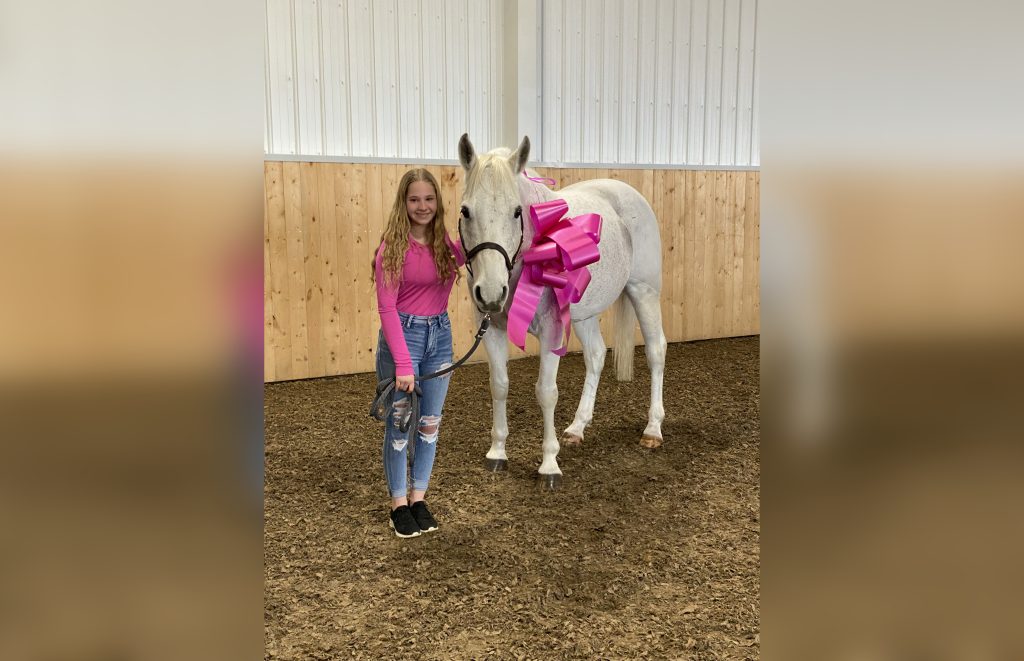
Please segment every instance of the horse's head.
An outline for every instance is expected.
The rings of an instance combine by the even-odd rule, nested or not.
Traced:
[[[466,254],[472,298],[479,311],[492,313],[501,311],[508,300],[512,267],[522,248],[524,225],[517,176],[523,171],[529,155],[530,143],[526,136],[515,152],[502,148],[477,156],[467,133],[459,141],[459,159],[466,172],[466,183],[459,220],[461,238]]]

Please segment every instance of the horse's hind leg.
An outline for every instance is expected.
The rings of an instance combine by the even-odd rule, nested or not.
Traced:
[[[646,282],[629,282],[626,287],[626,292],[632,303],[638,319],[644,339],[646,355],[651,374],[651,398],[648,424],[639,443],[643,446],[651,449],[659,447],[662,443],[661,425],[665,415],[663,403],[663,383],[666,347],[667,343],[663,332],[659,292]]]
[[[596,394],[607,351],[606,345],[600,331],[599,317],[595,316],[590,318],[574,322],[573,327],[582,343],[586,368],[586,376],[580,401],[573,422],[563,433],[562,443],[567,446],[579,446],[582,442],[585,428],[592,422]]]

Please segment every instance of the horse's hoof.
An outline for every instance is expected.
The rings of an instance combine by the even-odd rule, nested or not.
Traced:
[[[662,446],[662,439],[645,434],[644,434],[640,441],[640,445],[645,448],[650,449],[656,449]]]
[[[507,471],[507,459],[495,459],[485,458],[484,463],[485,469],[493,473],[503,472]]]
[[[570,447],[577,447],[582,446],[583,438],[569,433],[564,433],[561,442],[563,446]]]
[[[562,478],[561,474],[556,473],[554,474],[538,474],[537,483],[538,487],[543,490],[550,491],[560,490],[562,482]]]

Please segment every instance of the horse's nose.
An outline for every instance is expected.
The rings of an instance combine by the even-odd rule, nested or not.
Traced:
[[[502,308],[507,296],[508,290],[508,286],[503,286],[500,298],[496,300],[486,300],[479,285],[473,288],[473,293],[479,308],[485,312],[499,312]]]

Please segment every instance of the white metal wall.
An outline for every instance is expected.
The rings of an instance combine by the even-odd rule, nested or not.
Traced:
[[[502,144],[502,0],[266,0],[267,21],[266,52],[266,154],[285,155],[431,159],[454,159],[458,137],[467,130],[483,144]]]
[[[525,130],[515,119],[514,85],[525,76],[502,60],[518,46],[535,42],[540,52],[533,77],[540,92],[539,118],[526,123],[535,145],[533,161],[549,165],[628,164],[705,167],[759,166],[756,47],[757,0],[267,0],[267,153],[276,156],[431,159],[455,160],[458,136],[468,131],[478,147],[513,146]],[[538,37],[522,24],[507,26],[508,9],[537,6]]]
[[[751,166],[759,164],[755,52],[757,0],[543,0],[543,161],[553,163],[663,164],[713,166]]]

